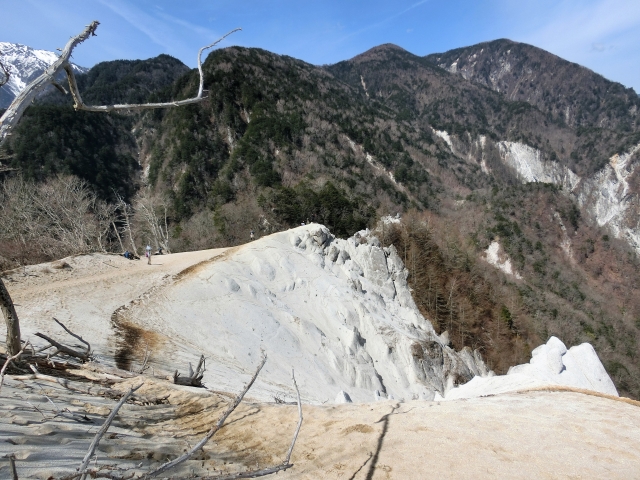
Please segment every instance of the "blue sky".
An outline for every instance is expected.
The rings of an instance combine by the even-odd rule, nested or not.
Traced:
[[[378,44],[394,43],[417,55],[424,55],[498,38],[507,38],[532,44],[587,67],[640,93],[640,0],[385,0],[329,0],[323,1],[298,0],[0,0],[0,40],[25,44],[39,49],[54,50],[94,19],[101,22],[97,35],[75,50],[74,62],[88,67],[102,60],[148,58],[165,52],[195,67],[197,50],[235,27],[244,28],[221,44],[257,47],[298,58],[314,64],[327,64],[350,58]]]

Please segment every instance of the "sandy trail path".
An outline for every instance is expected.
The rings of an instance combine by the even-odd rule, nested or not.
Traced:
[[[97,254],[73,256],[54,262],[17,269],[5,276],[5,283],[14,301],[20,320],[23,338],[40,344],[34,334],[38,331],[59,337],[64,332],[51,320],[54,316],[66,324],[69,328],[89,341],[103,360],[113,360],[115,344],[111,317],[117,309],[137,300],[144,300],[145,293],[173,279],[182,272],[199,264],[220,258],[228,249],[214,249],[200,251],[154,256],[151,265],[147,265],[146,259],[131,261],[120,256]]]

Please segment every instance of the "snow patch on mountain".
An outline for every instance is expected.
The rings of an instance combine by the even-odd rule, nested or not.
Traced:
[[[58,59],[58,55],[54,52],[43,50],[38,50],[24,45],[6,42],[0,42],[0,57],[2,61],[10,69],[10,77],[8,82],[0,88],[0,108],[4,108],[8,107],[15,97],[31,82],[39,76],[52,64]],[[88,69],[72,64],[75,73],[86,73]]]

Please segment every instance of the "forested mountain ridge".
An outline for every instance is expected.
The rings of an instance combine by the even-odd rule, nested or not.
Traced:
[[[108,200],[112,182],[121,195],[131,195],[141,184],[158,205],[167,205],[170,240],[174,251],[246,243],[251,229],[259,236],[309,220],[324,223],[340,236],[349,235],[388,214],[405,214],[402,222],[378,230],[381,242],[394,245],[410,271],[409,281],[418,305],[440,332],[449,331],[453,346],[480,348],[491,367],[499,371],[528,358],[530,349],[554,333],[571,345],[585,340],[595,344],[620,392],[640,397],[638,366],[640,323],[638,257],[632,237],[639,231],[634,219],[640,185],[636,171],[638,134],[637,123],[613,108],[610,122],[592,128],[583,114],[579,127],[540,104],[509,96],[392,45],[383,45],[337,65],[319,67],[262,50],[233,47],[212,52],[203,65],[209,98],[198,105],[128,116],[73,113],[70,107],[46,105],[32,107],[6,151],[12,165],[37,180],[66,171],[88,180]],[[161,77],[153,92],[127,84],[135,69],[123,63],[88,72],[83,90],[103,103],[119,102],[129,94],[163,101],[192,97],[197,88],[197,72],[169,63],[176,77]],[[66,129],[42,123],[57,108],[68,109]],[[74,159],[84,162],[81,169],[73,170]],[[606,102],[595,120],[606,117]]]
[[[609,80],[582,66],[565,60],[541,49],[527,44],[501,39],[445,52],[427,55],[425,59],[452,73],[501,93],[511,100],[525,101],[534,105],[544,112],[572,127],[595,128],[606,128],[627,132],[639,129],[637,112],[640,107],[640,99],[634,90]]]
[[[54,175],[71,174],[89,182],[104,199],[113,199],[116,194],[128,199],[137,191],[139,176],[138,149],[135,138],[131,131],[136,121],[134,117],[115,114],[101,115],[85,112],[75,112],[71,105],[70,97],[52,88],[39,98],[38,103],[27,110],[15,133],[15,137],[7,146],[8,167],[19,168],[25,179],[41,181]],[[143,103],[158,91],[171,85],[189,69],[182,62],[167,55],[162,55],[148,60],[121,60],[99,63],[86,73],[76,77],[84,101],[90,104]]]
[[[509,100],[526,102],[537,107],[556,123],[571,127],[578,137],[573,149],[566,148],[566,155],[558,155],[559,160],[565,158],[568,166],[578,173],[592,173],[599,170],[613,153],[622,153],[640,141],[640,96],[632,89],[611,81],[588,69],[533,46],[502,39],[453,50],[440,54],[432,54],[425,57],[428,61],[471,82],[485,86],[504,95]]]

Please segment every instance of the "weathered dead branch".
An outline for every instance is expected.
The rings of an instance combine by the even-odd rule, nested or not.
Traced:
[[[54,347],[58,349],[60,353],[63,353],[69,356],[77,358],[83,361],[87,361],[91,358],[88,354],[75,350],[60,343],[44,334],[37,332],[35,335],[47,341]]]
[[[96,106],[89,106],[84,103],[79,92],[72,67],[68,63],[64,65],[74,103],[74,109],[95,112],[130,111],[135,111],[160,108],[166,108],[175,107],[198,103],[205,98],[203,87],[204,78],[203,76],[201,56],[203,51],[213,47],[219,43],[228,36],[237,31],[242,29],[236,28],[223,36],[211,44],[201,48],[198,53],[198,67],[200,78],[199,88],[197,96],[192,98],[178,101],[159,103],[135,104],[110,105]]]
[[[227,474],[211,476],[197,477],[200,480],[233,480],[245,478],[256,478],[273,474],[289,469],[294,466],[290,462],[290,460],[303,420],[300,395],[293,369],[292,370],[292,381],[297,394],[297,400],[299,419],[296,429],[293,436],[291,444],[284,460],[281,464],[262,469],[258,469],[245,472],[241,472],[233,474]],[[173,480],[177,480],[176,476]]]
[[[50,343],[49,347],[45,347],[44,349],[40,349],[39,351],[45,350],[50,347],[55,347],[57,351],[50,353],[45,360],[49,361],[51,357],[56,355],[59,353],[63,353],[69,356],[77,358],[84,362],[85,362],[91,359],[91,347],[89,343],[80,336],[74,333],[61,322],[55,318],[52,319],[63,328],[66,332],[86,345],[86,352],[80,352],[60,343],[46,335],[38,332],[35,335],[42,338]]]
[[[89,356],[91,352],[91,347],[89,343],[90,342],[85,341],[82,337],[74,333],[70,330],[60,321],[53,317],[53,320],[59,325],[69,334],[75,338],[79,340],[86,345],[87,345],[86,355]]]
[[[19,121],[27,107],[32,103],[36,96],[54,80],[57,73],[63,69],[68,62],[74,48],[94,34],[100,22],[94,21],[89,25],[78,35],[72,38],[68,41],[59,58],[41,75],[24,89],[14,100],[0,119],[0,145],[4,142],[12,130]]]
[[[160,398],[150,398],[135,393],[143,384],[131,388],[125,393],[107,388],[98,387],[94,385],[86,386],[80,383],[39,373],[35,366],[30,365],[35,373],[31,375],[17,375],[12,377],[16,380],[38,379],[57,383],[70,390],[93,395],[97,395],[120,399],[94,437],[77,471],[59,480],[85,480],[89,477],[94,478],[105,478],[115,480],[145,480],[162,474],[191,458],[221,429],[230,415],[234,412],[256,380],[267,360],[265,355],[253,375],[242,391],[234,399],[205,436],[190,450],[177,458],[145,474],[137,474],[129,469],[122,468],[116,465],[107,465],[99,467],[89,468],[89,464],[100,441],[109,428],[120,408],[128,401],[143,404],[153,404],[165,401],[168,396]],[[299,419],[288,450],[282,463],[265,468],[231,474],[224,474],[212,476],[193,476],[197,479],[226,480],[262,477],[286,470],[294,466],[290,461],[303,421],[300,392],[292,369],[292,381],[296,391]],[[47,398],[54,408],[54,416],[64,416],[76,421],[86,422],[91,420],[73,413],[66,409],[58,409],[48,397]],[[95,371],[109,370],[111,374],[133,375],[129,372],[93,365],[84,367]],[[195,373],[190,365],[190,374],[195,375],[204,371],[204,356],[202,356]],[[20,353],[25,351],[29,345],[25,345]],[[50,419],[34,406],[46,419]]]
[[[84,103],[80,94],[72,67],[69,62],[73,49],[78,45],[83,42],[90,36],[94,36],[100,22],[94,20],[83,32],[69,40],[58,59],[41,75],[24,89],[14,100],[0,119],[0,145],[4,142],[20,119],[26,109],[40,92],[49,84],[55,84],[55,77],[60,71],[65,70],[74,102],[74,109],[79,110],[98,112],[125,111],[135,111],[159,108],[169,108],[198,103],[205,98],[203,86],[204,80],[201,61],[202,52],[216,45],[229,35],[242,29],[238,28],[229,32],[211,44],[201,48],[198,53],[198,68],[200,76],[200,82],[197,96],[189,99],[171,102],[159,103],[89,106]]]
[[[12,480],[18,480],[18,476],[15,463],[15,454],[11,454],[7,457],[9,458],[10,468],[12,476]]]
[[[79,469],[79,471],[82,475],[79,480],[85,480],[87,475],[86,471],[92,456],[103,435],[108,429],[111,423],[122,406],[133,393],[140,388],[144,384],[139,384],[138,386],[130,388],[128,392],[121,399],[111,412],[98,432],[91,443],[87,452]]]
[[[206,369],[205,366],[205,359],[204,355],[201,355],[200,360],[194,373],[191,363],[189,363],[189,375],[186,377],[181,377],[177,370],[175,371],[174,376],[174,384],[204,388],[202,381],[203,376]]]
[[[293,436],[292,441],[285,458],[282,464],[258,470],[254,470],[245,472],[240,472],[235,474],[201,477],[201,480],[232,480],[244,478],[256,478],[273,474],[288,469],[294,465],[289,462],[302,424],[303,419],[300,394],[295,377],[294,371],[292,368],[292,379],[297,395],[297,400],[299,419],[296,429]]]
[[[235,410],[255,381],[257,377],[267,360],[267,356],[265,355],[254,374],[241,393],[237,395],[234,401],[229,406],[216,423],[202,439],[189,451],[177,458],[160,466],[160,467],[144,475],[141,479],[146,479],[157,476],[166,471],[182,463],[190,458],[206,444],[222,427],[230,414]]]
[[[18,317],[11,297],[3,282],[2,278],[0,278],[0,310],[4,317],[7,329],[6,342],[7,352],[10,356],[18,353],[21,349],[21,335]]]

